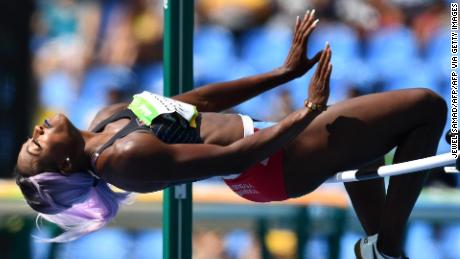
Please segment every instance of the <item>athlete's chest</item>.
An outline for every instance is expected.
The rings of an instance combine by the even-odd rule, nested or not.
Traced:
[[[121,119],[108,123],[101,132],[105,133],[106,134],[115,134],[124,128],[130,121],[129,119],[123,119],[125,118]]]

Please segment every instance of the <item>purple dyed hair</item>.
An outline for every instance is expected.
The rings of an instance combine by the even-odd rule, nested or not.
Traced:
[[[29,177],[25,177],[18,175],[17,182],[27,202],[34,210],[38,212],[38,218],[43,218],[60,226],[65,232],[58,236],[50,239],[41,239],[41,241],[48,242],[66,242],[74,240],[82,236],[95,231],[106,225],[117,213],[120,204],[128,202],[130,195],[129,193],[114,192],[104,180],[96,180],[89,172],[79,172],[66,176],[58,173],[50,172],[45,172]]]

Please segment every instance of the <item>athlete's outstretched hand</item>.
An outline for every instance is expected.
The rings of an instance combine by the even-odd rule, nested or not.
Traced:
[[[307,47],[308,39],[311,33],[315,28],[319,20],[315,18],[315,10],[307,11],[302,20],[298,16],[297,18],[295,26],[293,41],[287,57],[283,65],[283,67],[291,76],[295,77],[299,77],[303,75],[317,63],[321,55],[321,51],[319,52],[310,60],[307,56]]]
[[[329,97],[330,89],[329,83],[332,70],[332,64],[330,63],[332,52],[329,43],[327,43],[326,48],[322,53],[317,67],[315,72],[311,80],[308,91],[308,101],[314,104],[324,106],[326,105]]]

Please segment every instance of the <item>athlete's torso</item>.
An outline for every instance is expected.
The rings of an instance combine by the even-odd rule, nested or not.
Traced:
[[[240,115],[232,114],[211,113],[207,112],[208,113],[200,113],[201,119],[198,130],[203,143],[221,145],[227,145],[232,143],[243,137],[243,129]],[[103,108],[92,121],[89,130],[93,131],[95,126],[105,119],[120,111],[121,110],[126,108],[127,104],[115,104]],[[129,119],[120,119],[115,121],[108,123],[101,132],[107,133],[109,135],[114,135],[127,125],[129,123]],[[152,135],[150,136],[154,137],[156,136]],[[136,132],[130,133],[135,134]]]
[[[214,113],[200,113],[196,130],[202,143],[222,145],[228,145],[243,137],[243,129],[241,119],[239,115]],[[161,189],[175,183],[161,183],[156,184],[148,183],[144,184],[136,181],[126,181],[126,179],[116,179],[116,176],[107,175],[100,175],[105,179],[124,189],[140,192],[146,191],[153,191]],[[128,124],[132,123],[130,119],[126,118],[120,118],[105,124],[102,128],[99,127],[98,131],[104,140],[101,142],[106,143],[112,139],[116,135],[125,129]],[[91,124],[90,129],[92,132],[98,127],[100,123],[116,114],[126,110],[127,104],[117,104],[105,108],[98,113]],[[142,138],[158,138],[153,130],[150,134],[144,130],[137,130],[131,132],[127,135],[115,140],[118,146],[123,145],[123,142],[129,140],[134,134],[142,134]],[[108,151],[111,147],[110,145],[101,152]],[[145,173],[150,173],[147,169]],[[174,143],[181,143],[180,142],[172,142]],[[197,144],[197,141],[192,142]]]

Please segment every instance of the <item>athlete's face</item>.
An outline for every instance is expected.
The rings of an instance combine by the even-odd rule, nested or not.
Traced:
[[[34,175],[46,171],[52,171],[59,172],[65,164],[67,156],[74,159],[84,147],[84,142],[79,130],[69,121],[67,117],[62,114],[58,114],[46,120],[40,125],[36,125],[30,138],[22,145],[17,162],[17,166],[20,171],[25,172],[29,175]]]

